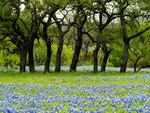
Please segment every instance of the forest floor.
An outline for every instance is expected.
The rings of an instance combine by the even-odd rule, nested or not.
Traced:
[[[141,72],[137,73],[129,72],[125,73],[125,74],[113,71],[109,71],[105,73],[100,73],[94,74],[90,71],[76,72],[71,72],[54,73],[56,72],[44,74],[42,72],[30,73],[25,73],[21,74],[15,71],[3,72],[1,70],[0,75],[0,113],[9,113],[7,112],[14,113],[54,113],[93,113],[124,113],[149,113],[150,109],[150,72]]]

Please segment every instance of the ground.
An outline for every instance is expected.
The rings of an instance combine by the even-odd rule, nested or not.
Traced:
[[[149,113],[150,109],[150,72],[143,72],[137,73],[129,72],[125,74],[122,74],[118,72],[112,71],[104,73],[93,74],[92,72],[85,71],[79,72],[75,72],[69,73],[71,72],[53,73],[43,74],[42,72],[38,72],[34,74],[27,73],[21,74],[11,71],[13,72],[0,72],[0,113],[43,113],[116,113]]]

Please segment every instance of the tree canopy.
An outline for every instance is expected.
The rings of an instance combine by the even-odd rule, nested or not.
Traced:
[[[101,72],[105,71],[106,69],[107,62],[111,64],[111,66],[121,66],[120,71],[125,73],[128,66],[134,67],[136,72],[136,68],[142,69],[140,68],[150,67],[149,56],[149,31],[150,27],[149,20],[150,3],[149,0],[82,0],[56,0],[52,1],[46,0],[0,0],[0,43],[1,53],[5,53],[7,48],[11,47],[15,50],[14,54],[19,56],[20,60],[19,67],[20,65],[20,72],[26,72],[26,65],[29,65],[30,72],[35,72],[35,62],[37,61],[35,57],[35,51],[34,46],[39,46],[43,39],[45,47],[43,47],[45,55],[40,59],[44,59],[42,64],[45,64],[44,72],[50,72],[50,66],[52,62],[54,62],[56,72],[60,72],[63,63],[65,58],[71,58],[73,59],[69,61],[70,71],[76,71],[77,66],[82,58],[83,54],[85,50],[85,61],[90,60],[93,65],[93,72],[98,72],[98,65],[101,65]],[[64,56],[63,54],[64,49],[68,49],[68,53],[73,53],[68,57]],[[35,44],[35,40],[39,40],[38,41],[37,45]],[[6,52],[8,53],[12,53],[11,50]],[[3,43],[6,43],[5,47]],[[55,49],[52,47],[56,46]],[[15,65],[18,65],[16,62]],[[68,59],[66,59],[67,63]]]

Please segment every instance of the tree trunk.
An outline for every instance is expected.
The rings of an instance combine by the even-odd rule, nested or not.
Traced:
[[[129,49],[129,41],[127,40],[125,41],[124,42],[124,47],[122,59],[120,72],[126,72],[127,65],[129,56],[129,51],[128,53]]]
[[[46,42],[47,52],[46,56],[46,60],[44,69],[44,73],[49,72],[50,72],[50,71],[49,67],[50,68],[51,56],[52,52],[51,47],[51,41],[50,40]]]
[[[61,66],[61,58],[63,47],[64,40],[63,37],[65,36],[61,35],[60,35],[58,39],[58,47],[56,55],[55,68],[55,72],[60,72],[61,68],[60,70]]]
[[[121,65],[120,72],[126,72],[127,64],[129,55],[128,54],[129,46],[129,42],[130,40],[128,38],[126,24],[126,20],[125,19],[123,9],[120,14],[121,28],[123,39],[124,46],[123,51],[123,55]]]
[[[77,38],[75,44],[75,50],[73,55],[72,62],[70,67],[70,71],[76,71],[77,65],[79,59],[80,51],[82,47],[82,29],[77,29]]]
[[[94,59],[93,63],[94,61],[93,72],[93,73],[97,73],[98,71],[98,53],[100,48],[100,44],[97,43],[96,47],[93,52]]]
[[[23,48],[19,48],[20,50],[19,49],[20,59],[20,73],[22,73],[26,71],[26,61],[27,53],[27,49],[22,47]]]
[[[34,45],[34,41],[32,41],[30,46],[28,50],[28,54],[29,62],[29,71],[33,73],[35,72],[34,60],[33,49]]]
[[[142,57],[143,56],[138,56],[135,62],[134,63],[134,72],[137,72],[137,66],[138,62]]]
[[[44,73],[49,72],[50,72],[50,68],[49,70],[50,66],[51,58],[52,51],[51,47],[52,43],[52,39],[49,37],[48,36],[47,31],[48,27],[47,24],[44,24],[43,27],[43,35],[42,35],[46,45],[47,51],[45,64],[44,69]]]
[[[107,49],[103,49],[104,55],[104,56],[101,67],[101,72],[105,72],[106,70],[106,66],[108,58],[111,52],[111,50],[108,51]]]

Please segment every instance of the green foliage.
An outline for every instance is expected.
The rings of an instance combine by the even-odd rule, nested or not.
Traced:
[[[12,18],[13,14],[12,11],[13,11],[12,7],[11,7],[9,2],[7,1],[9,0],[4,0],[6,1],[0,1],[0,8],[1,6],[0,11],[0,17],[7,19],[8,19]]]
[[[14,51],[16,48],[14,45],[9,42],[6,42],[4,41],[0,43],[0,66],[11,67],[15,66],[19,64],[19,57]]]
[[[34,48],[34,54],[35,64],[38,65],[44,65],[46,57],[46,49],[45,44],[43,40],[39,40],[39,43],[36,39],[35,41]]]
[[[16,12],[15,8],[11,4],[10,0],[0,0],[0,40],[4,34],[11,33],[14,35],[6,38],[11,39],[13,37],[17,38],[19,37],[25,41],[25,39],[19,35],[21,34],[27,38],[29,38],[30,34],[34,31],[34,24],[33,20],[36,15],[39,22],[44,13],[48,10],[49,13],[54,7],[58,7],[59,9],[56,14],[57,18],[59,11],[63,11],[69,7],[72,10],[70,15],[66,15],[66,19],[64,19],[64,23],[60,22],[61,24],[65,24],[73,21],[73,17],[77,17],[76,23],[80,23],[82,20],[84,15],[86,14],[88,19],[84,27],[83,31],[88,31],[89,29],[89,33],[93,38],[93,39],[102,43],[105,43],[108,49],[113,49],[112,53],[111,53],[109,61],[109,65],[120,66],[120,63],[123,49],[122,51],[123,46],[120,34],[121,34],[120,29],[119,17],[113,22],[106,27],[103,31],[104,32],[100,34],[96,24],[94,23],[93,18],[94,15],[92,13],[98,14],[103,11],[106,12],[102,15],[105,22],[105,17],[107,17],[107,11],[112,9],[108,6],[110,1],[105,5],[106,9],[102,7],[104,1],[95,1],[94,4],[92,0],[52,0],[54,1],[46,0],[23,0],[25,9],[21,9],[21,5],[24,5],[17,0],[14,0],[16,6],[21,10],[20,13],[19,19],[17,20],[16,27],[19,33],[18,34],[12,29],[12,25],[13,21],[16,17]],[[148,16],[150,8],[150,4],[149,0],[112,0],[110,5],[115,8],[114,13],[118,13],[120,9],[124,7],[129,3],[127,7],[124,11],[126,15],[125,20],[126,18],[127,32],[128,36],[135,34],[149,25],[148,18],[143,18]],[[145,62],[149,62],[150,57],[149,56],[150,52],[149,47],[149,43],[147,44],[149,36],[149,31],[131,42],[131,49],[139,55],[142,55],[142,57],[137,64],[140,65]],[[8,43],[5,45],[0,45],[0,66],[13,66],[19,64],[19,59],[17,54],[11,53],[15,47]],[[77,35],[75,29],[76,25],[74,24],[73,26],[67,34],[65,38],[65,42],[71,39],[70,43],[68,44],[65,43],[63,47],[62,60],[62,65],[70,65],[74,48],[75,39]],[[36,65],[44,65],[46,57],[46,49],[45,42],[40,38],[39,43],[36,39],[34,46],[34,56]],[[53,24],[53,18],[51,25],[48,29],[48,37],[53,37],[52,53],[51,64],[53,67],[55,64],[55,57],[57,49],[57,44],[59,32],[56,28],[56,24]],[[80,56],[79,65],[91,65],[93,57],[93,50],[95,43],[92,43],[88,49],[88,58],[85,62],[85,50],[82,50]],[[135,62],[137,55],[130,52],[130,57],[129,66],[133,66],[133,62]],[[41,37],[42,27],[41,23],[39,30],[39,37]],[[83,39],[84,42],[86,42],[90,39],[86,36],[84,36]],[[98,16],[100,15],[96,15],[97,24],[104,24],[98,21]],[[74,14],[77,6],[79,8],[79,12],[76,14]],[[103,55],[101,50],[99,57],[99,60]],[[47,19],[48,15],[44,15],[46,16],[41,19]],[[17,39],[16,43],[20,42],[20,39]],[[34,15],[34,11],[37,13]],[[62,27],[63,30],[66,27]],[[139,44],[139,39],[141,40]],[[63,19],[62,18],[57,20]]]
[[[43,65],[45,64],[46,54],[46,49],[45,44],[43,40],[40,40],[40,43],[37,42],[37,40],[35,41],[34,52],[34,56],[36,65]],[[73,52],[72,48],[70,48],[65,45],[64,45],[63,49],[62,58],[62,65],[70,65],[72,57]],[[55,61],[56,57],[55,57],[57,50],[57,46],[58,45],[54,44],[52,46],[52,50],[51,65],[53,66],[55,65]]]
[[[64,50],[62,56],[62,65],[70,65],[71,63],[73,51],[72,48],[66,47],[68,46],[64,45],[63,50]]]
[[[62,59],[61,61],[62,65],[70,65],[72,57],[73,52],[72,48],[70,48],[65,45],[63,46]],[[58,45],[54,44],[52,46],[52,52],[53,50],[51,63],[54,67],[56,58],[55,56],[57,51],[57,46]]]
[[[7,50],[1,50],[0,53],[0,66],[11,67],[15,66],[19,64],[19,59],[18,55],[9,53]]]
[[[139,58],[139,59],[137,63],[137,68],[139,68],[146,65],[150,65],[150,55],[149,57],[150,53],[150,45],[149,32],[147,32],[145,33],[136,39],[131,42],[132,43],[131,46],[130,53],[130,57],[129,64],[130,62],[132,67],[133,66],[136,60]]]
[[[114,44],[113,46],[113,50],[110,56],[110,61],[114,67],[120,67],[121,57],[122,59],[122,54],[123,48],[122,50],[122,45],[120,44],[116,45],[118,44]]]

